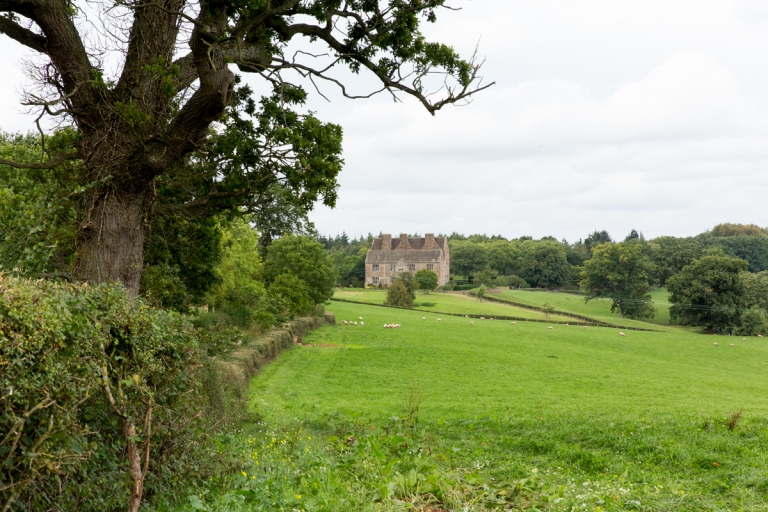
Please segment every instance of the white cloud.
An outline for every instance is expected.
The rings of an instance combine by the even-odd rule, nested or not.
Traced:
[[[465,108],[447,108],[432,117],[413,99],[396,104],[388,97],[357,101],[343,100],[330,89],[331,104],[314,95],[309,106],[323,119],[339,123],[344,127],[346,168],[340,177],[341,186],[337,210],[318,207],[312,217],[323,233],[412,232],[476,232],[578,238],[603,227],[621,238],[634,227],[649,236],[694,234],[723,221],[768,224],[762,201],[768,191],[768,66],[764,65],[764,48],[768,47],[768,9],[762,0],[630,0],[619,2],[612,0],[486,0],[482,2],[454,2],[464,10],[443,13],[436,25],[426,28],[429,38],[450,43],[467,55],[480,40],[480,53],[487,56],[484,76],[498,83]],[[15,114],[21,79],[11,67],[20,54],[14,43],[3,41],[6,74],[0,85],[0,92],[6,100],[0,107],[3,129],[32,129],[31,120]],[[373,83],[369,79],[351,77],[356,93]]]

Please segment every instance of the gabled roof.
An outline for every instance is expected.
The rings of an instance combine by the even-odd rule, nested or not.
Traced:
[[[408,237],[407,241],[411,248],[406,247],[405,250],[415,250],[420,251],[425,249],[426,239],[425,237]],[[438,247],[427,247],[426,250],[435,249],[441,249],[445,247],[446,237],[433,237]],[[392,246],[391,249],[393,250],[404,249],[400,247],[402,238],[397,237],[392,237],[391,242]],[[379,251],[377,250],[382,250],[382,238],[374,238],[372,246],[372,250]]]
[[[442,256],[442,250],[436,250],[369,250],[366,257],[366,263],[375,264],[397,264],[401,259],[406,263],[440,263]]]

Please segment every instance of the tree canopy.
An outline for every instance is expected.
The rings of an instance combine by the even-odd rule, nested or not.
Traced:
[[[670,295],[670,318],[684,325],[706,326],[709,332],[724,332],[738,324],[745,286],[739,274],[747,270],[747,262],[730,256],[713,254],[705,256],[684,267],[680,273],[668,278],[668,288]]]
[[[608,298],[612,300],[611,311],[618,311],[620,316],[637,319],[654,317],[655,311],[649,293],[649,277],[653,266],[643,253],[641,244],[624,242],[616,244],[608,243],[600,244],[592,248],[593,257],[584,263],[581,285],[586,291],[586,301],[598,298]]]
[[[425,39],[420,25],[435,22],[444,0],[402,1],[276,0],[258,1],[196,0],[62,2],[58,0],[11,0],[0,5],[0,32],[29,49],[38,65],[30,66],[32,86],[24,95],[23,103],[44,117],[52,117],[59,126],[71,126],[67,144],[50,144],[43,139],[37,161],[6,157],[0,163],[27,169],[54,169],[75,166],[60,176],[67,189],[80,191],[70,199],[74,207],[73,254],[61,266],[77,278],[92,282],[121,281],[134,293],[138,293],[149,221],[156,216],[201,216],[220,209],[235,213],[279,202],[297,208],[282,220],[302,222],[302,213],[318,200],[332,206],[336,196],[336,176],[341,168],[341,127],[319,120],[303,107],[308,86],[322,95],[325,86],[335,87],[347,98],[361,98],[384,92],[400,102],[403,95],[412,96],[432,115],[447,105],[466,103],[470,96],[492,84],[481,84],[479,60],[461,58],[450,46]],[[350,79],[361,72],[376,79],[380,88],[360,93],[352,92]],[[240,84],[235,71],[259,77],[265,96],[256,99],[252,90]],[[353,72],[342,80],[333,71],[341,66]],[[267,225],[265,241],[277,233]]]
[[[421,269],[414,274],[414,280],[418,285],[419,289],[427,292],[433,291],[437,287],[439,280],[437,275],[434,271],[426,269]]]
[[[265,264],[264,273],[265,281],[269,287],[282,274],[291,274],[303,281],[307,286],[309,296],[313,304],[323,303],[333,295],[333,290],[336,280],[336,272],[330,259],[321,244],[309,237],[287,234],[271,244]]]

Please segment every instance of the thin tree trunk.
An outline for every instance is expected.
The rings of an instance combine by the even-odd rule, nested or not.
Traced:
[[[75,275],[86,282],[97,283],[119,281],[134,295],[138,295],[140,278],[143,267],[143,256],[148,204],[148,191],[117,196],[115,189],[108,190],[95,202],[78,234],[78,256],[75,266]]]
[[[141,456],[139,452],[139,448],[133,440],[136,434],[135,428],[131,420],[125,419],[125,436],[127,444],[127,453],[130,471],[133,483],[129,504],[128,512],[138,512],[141,503],[143,492],[143,486],[144,480],[141,465]]]

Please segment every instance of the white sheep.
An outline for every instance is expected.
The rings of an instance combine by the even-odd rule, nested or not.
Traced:
[[[585,325],[584,328],[587,329],[588,329],[588,326]]]
[[[718,346],[718,343],[716,342],[714,342],[714,346]]]
[[[470,325],[474,325],[474,322],[472,321],[470,321]]]
[[[746,338],[743,338],[743,341],[746,341]]]
[[[513,321],[512,320],[511,325],[516,325],[516,323],[517,322]]]
[[[489,320],[493,320],[492,316]]]
[[[424,317],[422,317],[423,322],[426,318]]]
[[[623,337],[627,336],[626,335],[625,333],[621,332],[619,332],[619,335]]]
[[[345,320],[343,320],[343,325],[347,325],[349,323]]]
[[[363,326],[364,326],[364,322],[362,321],[360,321],[360,325]]]
[[[764,337],[760,334],[758,334],[757,337],[761,338]]]
[[[359,320],[361,320],[362,322],[363,318],[362,315],[361,317],[360,315]]]
[[[383,324],[385,325],[382,327],[387,328],[389,327],[388,324]]]
[[[565,322],[564,327],[569,327],[569,325],[570,324],[566,323]]]
[[[734,347],[734,344],[732,343],[729,345],[732,347]]]
[[[554,328],[552,326],[547,326],[549,327],[546,329],[551,330]]]
[[[440,322],[441,322],[441,318],[439,318],[435,321]]]
[[[481,316],[480,319],[484,320],[485,318]]]

